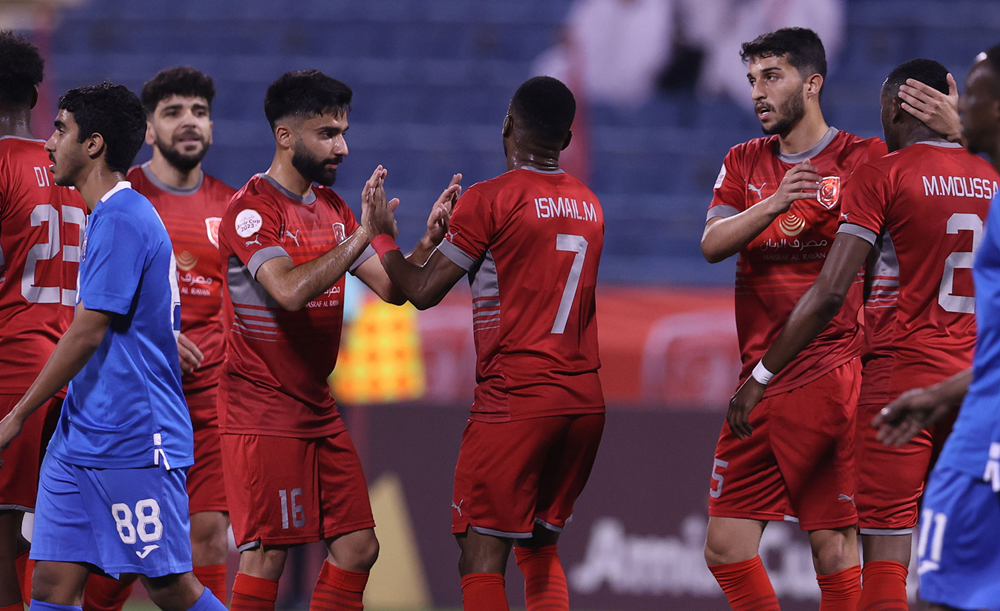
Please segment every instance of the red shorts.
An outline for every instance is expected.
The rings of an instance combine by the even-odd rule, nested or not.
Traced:
[[[189,497],[189,509],[191,514],[209,511],[228,512],[223,474],[221,440],[220,431],[218,427],[217,386],[185,395],[190,412],[194,431],[194,463],[187,471],[187,489]]]
[[[797,518],[803,531],[840,528],[856,524],[858,519],[854,501],[855,491],[854,444],[856,404],[860,388],[860,359],[854,359],[804,386],[763,399],[750,414],[753,435],[741,442],[732,433],[727,422],[723,426],[717,446],[710,485],[709,516],[772,521]]]
[[[2,453],[3,466],[0,470],[0,510],[34,511],[40,467],[48,443],[55,429],[63,399],[53,397],[26,420],[20,433]],[[0,398],[0,418],[5,417],[22,397],[22,394],[13,395],[3,394]]]
[[[950,431],[955,417],[937,423],[929,430],[923,430],[909,443],[899,448],[887,446],[877,440],[877,430],[869,425],[884,404],[859,405],[858,411],[856,444],[857,502],[860,532],[867,535],[911,533],[918,521],[920,500],[926,480],[934,461]]]
[[[221,434],[226,490],[235,541],[241,551],[264,545],[294,545],[314,542],[374,526],[366,482],[358,456],[348,433],[344,431],[329,437],[312,439],[236,434]]]
[[[452,507],[452,533],[461,535],[470,527],[479,533],[510,538],[530,538],[536,524],[560,533],[571,517],[574,504],[588,480],[602,436],[605,419],[604,413],[578,416],[549,416],[499,423],[487,423],[470,420],[465,428],[456,470]]]

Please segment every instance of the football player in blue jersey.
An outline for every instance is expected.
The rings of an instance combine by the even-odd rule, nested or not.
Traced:
[[[935,422],[961,404],[956,423],[931,474],[923,499],[918,547],[920,594],[932,610],[1000,610],[1000,402],[997,395],[1000,384],[1000,202],[1000,195],[995,194],[983,236],[974,235],[972,240],[975,257],[973,269],[976,297],[977,336],[973,367],[940,383],[903,394],[881,412],[872,424],[880,427],[879,436],[886,444],[903,445],[923,428]],[[979,55],[966,79],[966,92],[959,102],[964,140],[969,151],[986,154],[1000,171],[1000,44]]]
[[[25,418],[68,383],[68,393],[40,475],[31,557],[36,562],[31,604],[32,611],[80,611],[85,581],[91,571],[109,575],[138,574],[156,604],[166,611],[222,611],[226,607],[193,577],[185,473],[193,461],[191,422],[183,396],[176,340],[180,322],[176,266],[168,234],[150,202],[122,180],[144,139],[147,118],[139,101],[126,87],[105,83],[71,90],[60,99],[54,133],[46,144],[55,184],[77,188],[91,211],[81,250],[77,303],[74,320],[32,386],[0,425],[0,451],[17,435]]]

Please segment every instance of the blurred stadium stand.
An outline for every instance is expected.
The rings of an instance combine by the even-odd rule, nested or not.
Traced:
[[[571,0],[369,0],[365,2],[293,1],[93,0],[61,12],[53,38],[49,70],[53,92],[107,78],[137,88],[154,72],[169,65],[190,64],[215,77],[219,94],[213,112],[217,140],[205,163],[210,172],[236,187],[267,167],[272,153],[271,137],[261,108],[266,85],[287,69],[317,68],[348,83],[355,91],[349,159],[342,166],[337,188],[357,208],[355,193],[377,163],[390,168],[389,191],[404,201],[399,213],[403,244],[414,242],[422,230],[427,208],[455,171],[463,172],[467,186],[504,171],[499,129],[511,93],[529,74],[531,62],[554,42]],[[753,115],[725,99],[705,101],[688,94],[662,95],[635,110],[591,107],[591,186],[604,203],[608,230],[601,280],[614,283],[730,284],[732,263],[710,266],[701,259],[698,244],[711,188],[728,146],[761,135]],[[828,79],[823,104],[830,124],[863,135],[879,135],[877,92],[884,74],[911,57],[928,56],[945,63],[961,79],[975,54],[1000,40],[1000,12],[991,0],[855,0],[848,2],[847,42]]]

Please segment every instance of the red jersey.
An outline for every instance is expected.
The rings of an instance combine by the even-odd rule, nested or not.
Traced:
[[[873,247],[873,257],[869,257],[869,270],[870,292],[864,306],[865,338],[862,360],[862,381],[858,405],[888,404],[888,381],[891,368],[891,345],[899,292],[899,267],[892,239],[886,232],[877,238]]]
[[[456,205],[447,237],[438,250],[469,273],[473,302],[473,329],[477,352],[477,383],[472,411],[472,420],[496,422],[543,416],[604,412],[603,394],[597,371],[599,367],[595,296],[598,266],[603,245],[604,223],[602,208],[595,195],[580,182],[561,171],[546,172],[521,167],[469,188]]]
[[[87,222],[87,205],[75,190],[54,185],[48,168],[51,163],[42,141],[3,136],[0,140],[0,394],[19,394],[25,392],[40,372],[58,341],[71,323],[76,302],[81,239]]]
[[[795,165],[809,158],[823,179],[816,198],[799,200],[740,252],[736,277],[736,322],[743,366],[740,379],[741,384],[777,337],[794,307],[819,274],[836,234],[840,209],[840,194],[857,167],[886,153],[885,144],[877,138],[865,139],[831,128],[823,139],[809,150],[795,155],[781,155],[777,136],[759,138],[733,147],[727,155],[715,187],[707,218],[735,216],[774,194],[786,172]],[[864,337],[858,316],[863,300],[863,277],[860,273],[839,314],[766,388],[765,397],[788,391],[813,381],[860,354]]]
[[[193,189],[178,189],[164,183],[153,174],[147,164],[131,168],[127,176],[134,189],[149,199],[159,214],[169,233],[173,246],[178,269],[178,281],[181,299],[181,331],[203,352],[204,358],[200,368],[182,378],[185,394],[217,386],[225,353],[221,316],[223,275],[219,257],[219,226],[223,215],[235,190],[219,180],[204,174],[201,182]]]
[[[845,193],[840,229],[874,244],[882,237],[882,268],[891,269],[894,260],[898,285],[895,315],[881,322],[889,327],[875,329],[877,359],[868,363],[874,375],[863,377],[863,386],[868,386],[868,397],[890,400],[906,390],[933,384],[971,366],[976,330],[972,267],[974,254],[982,240],[984,225],[991,199],[998,192],[1000,177],[989,163],[955,143],[929,142],[913,144],[860,168]]]
[[[298,312],[285,311],[254,278],[262,264],[275,257],[290,257],[296,266],[314,260],[341,243],[359,226],[348,205],[330,188],[313,186],[311,195],[304,199],[290,192],[266,175],[256,175],[234,196],[222,220],[220,231],[220,252],[226,269],[224,322],[226,330],[227,356],[220,385],[219,413],[221,432],[308,438],[324,437],[345,430],[326,381],[337,360],[342,325],[344,278],[340,280]],[[350,268],[352,272],[375,252],[369,247]]]

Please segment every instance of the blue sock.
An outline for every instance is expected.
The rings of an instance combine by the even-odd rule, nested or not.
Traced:
[[[62,605],[40,601],[32,599],[29,607],[29,611],[82,611],[82,606],[74,606]]]
[[[199,599],[190,607],[188,611],[227,611],[226,606],[216,597],[212,593],[208,588],[205,588],[203,593]],[[72,608],[66,608],[58,610],[53,609],[52,611],[68,611]]]

